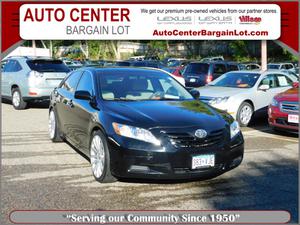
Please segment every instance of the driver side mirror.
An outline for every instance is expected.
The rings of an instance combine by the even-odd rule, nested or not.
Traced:
[[[196,89],[192,89],[190,90],[189,91],[191,95],[192,95],[194,99],[199,99],[200,97],[200,92]]]
[[[266,84],[262,84],[264,85],[261,85],[257,88],[260,90],[265,91],[271,88],[270,87],[270,86]]]
[[[80,91],[75,91],[74,97],[77,99],[86,100],[90,100],[88,101],[92,100],[92,98],[91,94],[87,91],[86,91],[78,90]]]

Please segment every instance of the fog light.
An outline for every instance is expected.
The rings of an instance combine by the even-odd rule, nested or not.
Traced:
[[[141,166],[137,165],[134,165],[130,166],[129,172],[148,172],[150,170],[148,166]]]
[[[231,162],[230,167],[234,167],[239,165],[241,162],[243,158],[244,157],[240,156],[236,158]]]

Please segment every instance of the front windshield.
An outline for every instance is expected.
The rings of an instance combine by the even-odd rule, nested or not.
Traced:
[[[280,67],[280,65],[276,64],[268,64],[267,67],[267,69],[279,69]]]
[[[228,87],[239,88],[250,88],[254,86],[258,79],[260,75],[259,73],[226,73],[208,85],[213,86]]]
[[[98,76],[100,77],[100,84],[101,96],[104,100],[127,101],[134,101],[157,100],[192,100],[193,98],[189,92],[175,80],[167,74],[163,72],[157,71],[149,71],[145,70],[133,71],[128,70],[120,71],[111,70],[111,71],[98,72]]]

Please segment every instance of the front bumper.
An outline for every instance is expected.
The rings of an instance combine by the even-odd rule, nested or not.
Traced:
[[[268,121],[270,126],[273,127],[284,130],[293,131],[298,131],[299,127],[299,124],[295,123],[292,123],[288,122],[288,113],[281,112],[279,108],[270,105],[268,109]]]
[[[215,146],[205,149],[176,149],[168,150],[162,149],[158,151],[151,151],[127,149],[117,145],[114,141],[109,140],[109,146],[111,157],[111,170],[113,175],[117,177],[126,178],[153,179],[161,179],[165,180],[176,179],[191,179],[196,178],[203,179],[213,177],[219,175],[236,167],[242,162],[244,151],[244,142],[243,137],[240,133],[231,144],[232,145]],[[215,166],[206,168],[195,169],[191,170],[192,156],[200,155],[213,154],[215,155]]]

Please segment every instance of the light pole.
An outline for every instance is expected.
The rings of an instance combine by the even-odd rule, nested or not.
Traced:
[[[266,40],[262,40],[261,43],[261,68],[263,71],[267,70],[267,42]]]

